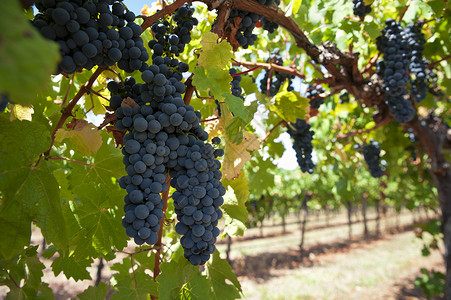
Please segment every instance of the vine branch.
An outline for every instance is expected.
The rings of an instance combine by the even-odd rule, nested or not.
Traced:
[[[286,66],[280,66],[276,64],[270,63],[257,62],[253,62],[243,61],[245,62],[232,61],[232,65],[237,66],[244,66],[250,69],[249,71],[259,68],[262,68],[266,70],[274,70],[283,73],[299,77],[303,79],[305,79],[306,76],[302,73],[296,69],[291,68]]]
[[[262,142],[266,142],[266,141],[275,129],[279,126],[283,124],[284,125],[285,125],[288,123],[284,120],[279,121],[277,124],[276,124],[268,131],[265,137],[262,141]]]
[[[61,129],[67,119],[72,115],[72,111],[77,103],[85,93],[87,93],[94,83],[97,78],[107,67],[99,67],[91,76],[87,82],[83,85],[73,99],[69,103],[66,107],[62,109],[62,115],[51,135],[51,141],[49,149],[47,151],[40,155],[38,160],[35,165],[35,167],[38,165],[43,155],[44,157],[49,155],[55,141],[57,129]]]

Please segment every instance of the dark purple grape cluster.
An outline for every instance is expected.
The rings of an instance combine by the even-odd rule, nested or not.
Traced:
[[[364,1],[365,0],[353,0],[354,8],[353,6],[353,11],[354,15],[359,17],[362,21],[363,20],[365,16],[371,12],[371,5],[366,5]]]
[[[295,76],[284,73],[275,71],[265,71],[264,76],[260,82],[260,92],[270,97],[275,96],[279,91],[281,86],[284,84],[285,80],[289,80],[289,85],[287,91],[293,91],[292,80]],[[271,53],[269,58],[267,60],[268,63],[272,63],[283,67],[283,57],[279,54],[280,50],[279,48],[275,48]]]
[[[426,96],[427,88],[426,77],[426,73],[427,61],[424,59],[423,54],[425,40],[424,35],[421,30],[423,24],[421,21],[417,23],[411,23],[407,25],[403,32],[403,37],[408,45],[411,54],[410,61],[410,71],[413,75],[410,80],[411,89],[410,91],[413,98],[418,102],[422,101]]]
[[[108,88],[111,93],[110,108],[115,110],[117,119],[115,126],[120,130],[128,130],[124,137],[123,160],[127,174],[119,180],[120,186],[126,190],[123,225],[128,236],[133,238],[138,245],[145,243],[154,245],[158,240],[158,234],[164,214],[162,210],[164,203],[160,195],[169,188],[167,182],[168,174],[172,179],[169,183],[178,190],[172,195],[179,223],[175,226],[177,232],[185,236],[180,240],[185,250],[185,257],[194,265],[204,264],[215,250],[214,242],[219,234],[218,221],[223,215],[219,207],[222,203],[225,189],[220,181],[222,175],[220,171],[221,164],[216,158],[224,154],[223,149],[218,149],[206,142],[209,137],[207,132],[203,130],[200,124],[200,113],[184,103],[182,96],[185,90],[182,73],[188,71],[188,65],[168,56],[160,56],[155,53],[152,57],[153,63],[140,75],[144,83],[138,83],[132,78],[126,79],[124,83],[108,82]],[[212,142],[219,145],[218,139],[213,137]]]
[[[388,104],[390,111],[398,122],[403,123],[410,121],[413,117],[415,113],[412,103],[404,98],[407,94],[407,85],[409,81],[410,49],[403,36],[403,29],[399,23],[392,19],[387,19],[385,23],[386,27],[382,31],[382,35],[377,38],[376,42],[378,50],[384,54],[383,66],[379,67],[380,72],[383,73],[382,77],[384,85],[383,88],[386,95],[386,103]]]
[[[181,148],[185,155],[179,159],[177,166],[169,172],[172,178],[171,185],[177,190],[173,194],[174,206],[178,221],[175,228],[178,234],[183,235],[180,242],[184,250],[184,256],[194,265],[202,265],[206,263],[215,249],[215,245],[216,239],[220,232],[217,226],[219,220],[223,214],[220,207],[224,202],[223,195],[227,192],[220,181],[222,175],[220,170],[221,164],[216,158],[224,154],[223,149],[216,149],[210,144],[196,139],[190,135],[188,146]],[[213,138],[212,143],[219,143]]]
[[[278,24],[266,19],[266,18],[257,14],[244,11],[236,9],[231,9],[229,17],[228,22],[235,25],[235,18],[240,17],[241,21],[238,26],[238,30],[236,34],[235,33],[235,38],[242,47],[246,49],[251,45],[253,45],[257,39],[257,35],[253,34],[252,32],[256,25],[260,20],[263,25],[263,29],[268,31],[268,32],[272,33],[278,28]],[[268,6],[272,6],[273,4],[280,5],[280,0],[257,0],[260,4]]]
[[[237,75],[238,71],[234,68],[229,69],[229,73],[232,77],[232,81],[230,82],[231,88],[231,94],[242,99],[244,102],[244,98],[242,95],[242,88],[240,87],[240,83],[242,79],[241,76],[242,75]]]
[[[62,58],[58,66],[57,73],[63,72],[70,74],[82,69],[90,69],[96,65],[102,67],[111,66],[117,63],[118,67],[127,72],[146,69],[149,56],[141,38],[142,28],[134,22],[136,16],[130,11],[126,12],[121,0],[98,0],[94,1],[82,0],[36,0],[36,6],[40,12],[34,17],[32,23],[41,33],[45,38],[56,41],[59,45]]]
[[[363,146],[363,152],[364,158],[368,166],[371,176],[377,178],[382,176],[384,172],[384,171],[381,166],[381,162],[380,153],[381,152],[380,147],[378,143],[372,140],[371,140],[369,144]]]
[[[307,172],[311,174],[313,173],[314,164],[312,160],[312,154],[313,148],[312,143],[314,131],[310,130],[311,125],[306,122],[306,120],[298,119],[297,118],[296,123],[289,123],[287,127],[287,131],[290,135],[293,140],[293,147],[296,152],[297,161],[299,165],[302,172]]]
[[[161,56],[164,54],[168,56],[177,56],[184,51],[185,47],[191,40],[191,32],[194,26],[198,25],[198,20],[193,17],[194,8],[189,5],[184,5],[176,10],[172,19],[175,23],[175,27],[167,20],[157,22],[152,25],[152,30],[154,34],[154,39],[149,42],[149,48],[153,50],[155,56]]]
[[[324,93],[324,88],[323,90],[322,86],[318,85],[319,86],[308,86],[306,92],[305,97],[309,99],[310,107],[314,109],[318,109],[324,102],[324,97],[320,96],[321,93]]]

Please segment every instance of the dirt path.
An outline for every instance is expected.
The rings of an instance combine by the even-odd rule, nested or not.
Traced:
[[[265,278],[260,277],[244,276],[239,277],[246,299],[250,300],[263,299],[371,299],[423,299],[420,291],[416,290],[413,283],[414,279],[420,274],[420,269],[424,267],[444,271],[442,258],[438,252],[429,257],[420,257],[421,245],[411,232],[405,232],[364,244],[355,244],[346,250],[339,252],[310,257],[308,265],[304,262],[294,269],[270,269],[270,266],[266,266],[269,276]]]

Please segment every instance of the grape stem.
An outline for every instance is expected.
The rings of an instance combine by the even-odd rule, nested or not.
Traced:
[[[451,55],[449,55],[437,61],[431,62],[428,67],[430,69],[431,69],[442,62],[447,60],[450,59],[451,59]]]
[[[269,137],[275,129],[279,126],[283,124],[283,125],[287,125],[287,122],[284,120],[282,120],[280,121],[271,128],[267,133],[265,137],[262,141],[262,142],[266,142]]]
[[[162,238],[164,223],[164,217],[160,222],[160,228],[158,232],[158,240],[156,244],[155,245],[156,251],[155,256],[155,260],[153,274],[153,278],[155,282],[156,280],[161,271],[160,268],[160,264],[161,258],[160,258],[162,247]],[[166,181],[166,183],[168,186],[167,190],[162,194],[162,200],[164,201],[164,205],[162,209],[163,213],[165,214],[167,208],[168,196],[169,196],[170,182],[171,178],[168,174]],[[156,296],[152,295],[151,294],[151,299],[154,300],[156,299]]]
[[[49,155],[55,141],[56,135],[57,130],[61,128],[65,123],[65,122],[72,114],[73,109],[77,103],[85,93],[87,93],[94,83],[99,75],[107,68],[105,67],[99,67],[91,76],[87,82],[83,85],[73,99],[69,103],[66,107],[62,109],[62,113],[61,117],[52,133],[50,146],[48,150],[40,155],[38,160],[35,165],[36,168],[40,161],[43,156],[47,156]]]
[[[231,77],[236,77],[241,75],[246,74],[255,70],[259,68],[261,68],[261,66],[257,66],[255,67],[242,72],[234,74],[235,75],[231,75]]]
[[[19,289],[22,289],[20,287],[15,280],[14,280],[9,272],[7,272],[9,277],[15,286]]]
[[[411,3],[411,0],[409,0],[404,7],[399,17],[398,23],[399,22],[401,22],[405,14]]]
[[[62,106],[64,106],[67,100],[68,95],[70,90],[72,86],[74,81],[75,73],[72,76],[72,77],[70,81],[65,95],[62,103]]]
[[[186,3],[190,1],[188,0],[178,0],[171,4],[172,5],[167,5],[163,7],[164,8],[158,11],[154,14],[150,16],[142,17],[144,21],[143,22],[141,26],[142,30],[144,31],[148,28],[152,26],[152,24],[164,16],[172,14],[175,10],[182,6]]]

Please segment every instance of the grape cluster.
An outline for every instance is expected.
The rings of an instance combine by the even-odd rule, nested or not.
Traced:
[[[119,180],[120,186],[126,190],[123,225],[126,229],[126,234],[139,245],[144,243],[155,244],[158,240],[158,235],[164,215],[163,211],[164,203],[160,195],[169,188],[167,181],[168,173],[172,179],[170,183],[177,190],[173,195],[178,221],[176,228],[177,232],[184,235],[181,241],[185,251],[185,257],[193,264],[204,264],[215,250],[214,242],[219,234],[218,221],[223,215],[219,207],[223,202],[224,188],[220,180],[222,175],[220,171],[221,164],[216,158],[224,154],[223,149],[216,149],[210,144],[205,142],[210,138],[200,125],[200,113],[184,103],[182,96],[185,90],[182,73],[188,71],[188,65],[168,56],[161,56],[153,50],[152,63],[141,75],[144,84],[137,83],[132,77],[126,79],[124,83],[108,82],[108,88],[111,93],[110,108],[115,110],[117,119],[115,126],[119,131],[128,130],[124,137],[123,160],[127,174]],[[218,138],[213,138],[212,142],[219,145]],[[182,9],[191,9],[188,5]],[[169,31],[162,35],[170,35]]]
[[[411,55],[410,60],[410,70],[413,74],[413,79],[412,77],[410,81],[411,87],[411,94],[414,99],[418,102],[422,101],[426,96],[427,85],[426,82],[426,69],[427,63],[423,57],[423,53],[425,40],[424,35],[421,31],[422,24],[424,23],[421,22],[417,23],[411,23],[407,25],[403,32],[403,37],[406,41],[410,50]]]
[[[147,68],[146,60],[150,59],[141,37],[142,30],[140,26],[134,23],[135,17],[133,12],[125,10],[121,0],[98,0],[94,1],[84,0],[36,0],[36,6],[39,11],[31,22],[45,38],[56,41],[59,45],[62,58],[58,66],[57,73],[63,72],[70,74],[82,68],[90,69],[96,65],[102,67],[111,66],[117,63],[118,67],[127,72],[132,72],[136,70],[143,70]]]
[[[339,102],[340,104],[349,103],[349,95],[346,91],[345,93],[342,93],[339,97],[340,101]]]
[[[371,5],[365,5],[365,2],[362,0],[353,0],[354,5],[353,10],[354,15],[359,17],[362,21],[363,20],[365,16],[371,12]]]
[[[306,120],[298,119],[297,118],[296,123],[290,123],[287,127],[287,131],[290,135],[293,140],[293,147],[296,152],[297,161],[300,167],[302,172],[307,172],[311,174],[313,173],[314,164],[312,160],[312,149],[313,151],[312,143],[314,131],[310,130],[311,125],[306,122]]]
[[[220,181],[222,175],[220,171],[221,163],[216,158],[224,154],[222,149],[214,149],[212,145],[196,139],[190,135],[189,142],[186,147],[182,148],[185,155],[179,159],[180,161],[174,169],[169,172],[172,178],[171,185],[177,190],[173,194],[174,206],[178,221],[175,228],[177,233],[184,236],[181,239],[181,244],[184,249],[184,256],[194,265],[200,265],[204,264],[215,250],[214,244],[220,232],[217,226],[219,220],[222,216],[222,212],[219,207],[224,203],[223,195],[226,191]]]
[[[324,92],[324,88],[323,90],[322,86],[319,85],[317,86],[308,86],[305,96],[307,98],[311,100],[309,102],[312,109],[318,109],[324,102],[324,98],[319,95]]]
[[[402,123],[408,122],[413,118],[415,111],[412,106],[411,102],[404,98],[407,94],[406,88],[409,78],[410,50],[408,45],[403,37],[402,28],[399,23],[390,18],[385,21],[386,27],[382,31],[382,35],[377,38],[376,43],[379,51],[383,52],[384,56],[383,66],[379,66],[380,72],[383,72],[383,88],[386,94],[386,102],[389,106],[390,112],[394,115],[396,120]]]
[[[371,176],[377,178],[382,176],[384,171],[383,170],[381,166],[380,151],[381,153],[380,147],[378,143],[372,140],[371,140],[369,144],[365,145],[363,148],[363,152],[364,158],[367,164],[370,171]]]
[[[194,9],[190,6],[182,6],[175,11],[173,18],[177,26],[172,26],[167,19],[161,22],[154,23],[151,28],[154,34],[154,39],[149,42],[149,48],[153,50],[155,56],[160,56],[164,54],[168,56],[177,56],[184,51],[185,47],[191,40],[191,33],[190,33],[194,26],[198,24],[198,20],[193,17]]]
[[[235,18],[242,19],[238,26],[238,30],[235,35],[235,38],[242,47],[246,49],[251,45],[253,45],[257,39],[257,35],[253,34],[252,32],[255,27],[260,20],[263,25],[263,29],[271,33],[278,28],[278,24],[266,19],[266,18],[257,14],[249,12],[236,9],[231,9],[228,21],[231,24],[235,25]],[[275,2],[278,6],[280,4],[280,0],[257,0],[261,5],[272,6]]]
[[[265,71],[264,76],[260,82],[260,91],[269,97],[275,96],[279,91],[284,82],[288,79],[289,85],[287,91],[293,91],[292,83],[293,75],[286,74],[281,72],[273,71]],[[272,63],[283,67],[283,57],[279,54],[280,50],[279,48],[275,48],[271,53],[269,58],[267,60],[268,63]]]
[[[244,100],[244,98],[242,95],[242,88],[240,87],[240,83],[242,79],[241,76],[242,75],[237,75],[238,71],[234,68],[229,69],[229,73],[232,77],[232,81],[230,82],[231,88],[231,94]]]
[[[426,80],[428,88],[429,93],[433,94],[431,95],[437,96],[439,97],[444,95],[443,91],[440,88],[437,83],[438,79],[438,77],[436,73],[432,70],[426,69]]]

